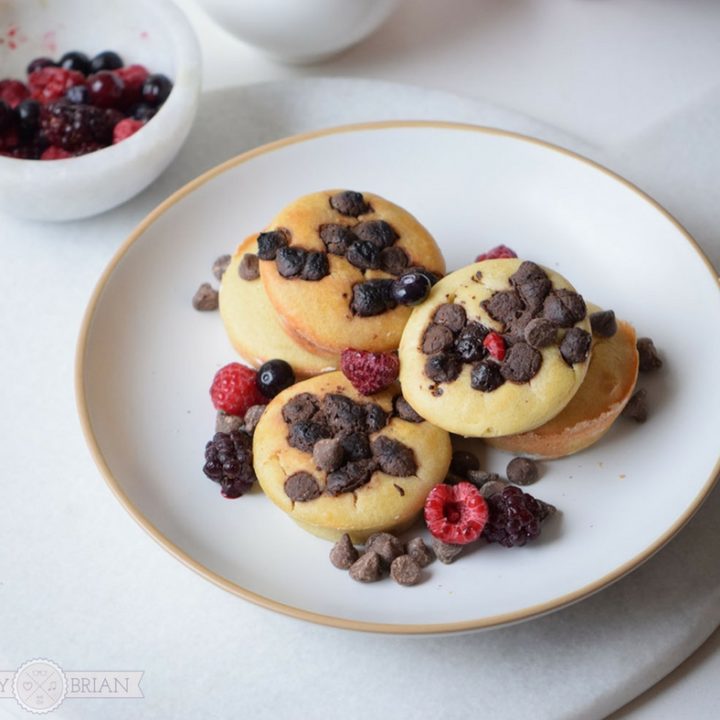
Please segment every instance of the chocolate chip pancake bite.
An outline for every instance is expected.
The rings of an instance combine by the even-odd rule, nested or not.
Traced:
[[[272,358],[284,358],[300,376],[305,377],[335,369],[339,366],[339,355],[318,352],[311,352],[286,332],[266,294],[259,276],[257,234],[249,237],[241,243],[231,257],[229,264],[222,274],[219,296],[219,309],[229,339],[239,354],[256,367]]]
[[[360,395],[340,371],[315,377],[292,386],[275,397],[266,408],[255,430],[253,441],[254,468],[259,482],[266,495],[303,528],[324,538],[336,540],[346,532],[354,542],[361,543],[373,533],[402,528],[412,523],[422,509],[428,492],[445,478],[452,453],[448,432],[403,412],[398,385],[371,396]]]
[[[451,432],[470,437],[494,437],[524,432],[542,425],[560,412],[576,393],[586,374],[590,358],[592,341],[584,300],[560,274],[531,262],[508,258],[479,262],[452,273],[435,285],[428,299],[414,310],[403,333],[400,346],[400,380],[405,398],[423,418]]]
[[[288,332],[314,353],[335,354],[347,347],[379,352],[396,349],[413,304],[425,298],[431,284],[446,271],[442,254],[429,232],[409,213],[400,207],[374,194],[349,191],[324,191],[301,197],[282,210],[258,238],[260,274],[268,296]]]

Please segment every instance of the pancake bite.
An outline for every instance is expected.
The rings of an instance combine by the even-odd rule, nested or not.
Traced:
[[[268,296],[288,333],[314,353],[335,354],[348,347],[377,352],[383,352],[396,349],[411,310],[404,302],[405,289],[393,282],[417,269],[426,270],[431,281],[441,276],[446,271],[442,254],[429,232],[406,210],[374,194],[331,190],[301,197],[282,210],[258,238],[261,277]]]
[[[448,433],[406,410],[397,385],[371,396],[360,395],[341,372],[335,372],[315,377],[288,388],[271,401],[255,429],[253,447],[255,473],[265,494],[282,510],[305,529],[324,538],[336,540],[347,532],[354,543],[361,543],[373,533],[406,527],[417,517],[431,488],[446,477],[452,452]]]
[[[585,377],[590,359],[592,340],[586,306],[582,298],[560,274],[531,262],[514,259],[493,259],[473,264],[448,275],[434,287],[428,299],[415,309],[404,330],[400,346],[400,380],[405,398],[418,413],[429,421],[453,433],[471,437],[494,437],[524,432],[538,427],[556,415],[570,402]]]

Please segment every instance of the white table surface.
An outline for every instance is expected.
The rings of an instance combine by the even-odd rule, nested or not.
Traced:
[[[272,63],[214,27],[189,0],[181,0],[199,34],[205,57],[204,89],[208,90],[269,80],[327,76],[365,77],[404,82],[452,92],[523,113],[578,139],[576,146],[592,149],[674,211],[718,267],[720,251],[716,230],[720,221],[718,206],[709,199],[720,164],[720,84],[717,73],[720,4],[707,0],[453,0],[405,0],[396,14],[371,38],[337,58],[311,67],[288,67]],[[238,601],[218,591],[207,594],[212,603],[196,608],[197,624],[188,626],[180,643],[173,622],[173,597],[163,598],[168,610],[155,613],[150,627],[139,596],[158,611],[158,594],[143,586],[134,587],[126,568],[114,567],[124,543],[132,550],[142,547],[142,561],[175,590],[201,582],[163,553],[126,518],[104,534],[60,487],[82,476],[86,502],[105,507],[111,500],[84,451],[77,426],[45,428],[43,406],[35,394],[47,392],[48,416],[72,403],[72,387],[57,388],[53,377],[34,377],[29,357],[55,351],[52,343],[62,336],[54,326],[76,317],[92,284],[121,237],[92,241],[99,225],[88,223],[70,251],[84,251],[77,283],[66,284],[55,309],[41,291],[53,279],[50,242],[27,248],[40,254],[37,273],[12,253],[19,245],[0,231],[0,256],[4,278],[13,278],[13,288],[22,287],[12,269],[22,273],[27,291],[26,316],[0,312],[2,332],[28,350],[15,353],[6,345],[0,351],[0,367],[9,386],[4,399],[14,412],[0,414],[0,430],[7,446],[0,455],[0,475],[5,483],[27,483],[27,507],[4,508],[0,565],[10,569],[0,580],[0,660],[22,662],[34,654],[54,658],[68,670],[105,660],[107,665],[162,674],[164,651],[172,671],[171,653],[184,653],[188,671],[175,681],[192,687],[195,670],[212,662],[214,650],[233,639],[202,637],[208,614],[242,612],[243,644],[237,648],[237,667],[218,667],[218,676],[233,672],[246,690],[236,698],[237,715],[252,707],[254,717],[262,717],[263,699],[253,693],[254,669],[242,663],[249,647],[262,648],[264,637],[286,631],[288,644],[301,659],[306,644],[308,659],[326,644],[329,667],[343,658],[332,652],[334,633],[322,629],[311,634],[307,627],[249,606],[235,611]],[[709,642],[664,681],[614,716],[618,718],[717,717],[720,635],[716,632]],[[166,703],[127,701],[126,717],[149,717],[150,706],[166,717],[181,716],[183,694],[168,692],[174,678],[165,677]],[[372,652],[383,662],[383,645],[372,638],[359,638],[356,672],[347,692],[362,691],[362,675],[372,673]],[[45,529],[49,498],[53,511],[64,517],[68,541],[61,542]],[[67,701],[62,717],[95,717],[89,700],[82,708]],[[70,378],[70,352],[58,354],[57,378]],[[193,688],[209,696],[227,686],[204,675],[203,686]],[[0,716],[26,715],[5,701],[0,702]],[[8,446],[16,436],[28,465],[25,473],[17,449]],[[121,638],[123,629],[126,642],[106,649],[102,638]],[[36,316],[46,318],[37,333],[26,321]],[[449,646],[437,643],[438,650],[450,664]],[[42,463],[43,478],[33,478],[34,462]],[[118,230],[117,214],[109,214],[107,227]],[[63,268],[64,247],[57,246],[57,265]],[[34,502],[32,481],[45,495]],[[517,633],[518,641],[534,635],[528,628]],[[717,522],[707,538],[717,542]],[[58,489],[46,477],[54,469]],[[64,574],[76,585],[62,587]],[[76,606],[65,600],[76,592]],[[151,627],[153,638],[140,635]],[[74,556],[61,555],[70,546]]]

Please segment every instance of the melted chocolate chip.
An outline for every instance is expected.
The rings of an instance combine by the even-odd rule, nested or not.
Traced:
[[[534,318],[528,322],[524,329],[524,340],[532,347],[538,349],[551,345],[555,342],[557,334],[557,328],[554,323],[544,318]]]
[[[354,233],[362,240],[369,242],[381,249],[392,246],[399,236],[391,225],[385,221],[381,220],[374,220],[360,223],[353,228]]]
[[[479,323],[473,322],[469,322],[460,333],[455,341],[454,348],[456,355],[464,362],[473,362],[482,359],[487,353],[486,349],[483,344],[485,338],[489,331],[487,327]]]
[[[288,233],[281,229],[260,233],[257,239],[258,251],[258,257],[263,260],[275,260],[278,249],[288,245],[289,240]]]
[[[379,265],[380,269],[393,275],[400,275],[407,267],[409,263],[409,259],[405,251],[402,248],[395,246],[385,248],[380,252]]]
[[[291,278],[299,276],[302,271],[305,264],[307,252],[301,248],[285,246],[278,249],[276,255],[276,263],[278,272],[282,277]]]
[[[453,345],[454,337],[450,329],[446,326],[432,323],[428,326],[423,336],[421,348],[424,354],[431,355],[446,349]]]
[[[317,468],[326,472],[331,472],[336,470],[343,464],[345,457],[345,452],[339,439],[335,438],[318,439],[313,448],[313,460]]]
[[[553,322],[560,327],[571,327],[576,323],[584,319],[586,315],[586,308],[584,300],[579,294],[572,291],[561,289],[550,293],[545,299],[543,306],[543,317]]]
[[[332,433],[327,425],[309,420],[296,422],[290,425],[290,430],[288,438],[288,443],[290,446],[307,453],[312,453],[314,445],[318,440],[331,437]]]
[[[638,339],[636,345],[639,355],[639,371],[646,372],[657,370],[661,368],[663,364],[652,339],[648,337],[643,337]]]
[[[375,464],[373,460],[365,459],[348,463],[337,470],[329,474],[327,478],[326,489],[330,495],[335,496],[346,492],[350,492],[366,484],[370,479],[375,468]]]
[[[466,314],[465,310],[461,305],[452,303],[445,303],[438,307],[433,316],[433,321],[438,324],[446,326],[454,333],[459,332],[464,326],[466,322]]]
[[[284,484],[284,489],[287,496],[292,500],[296,502],[306,502],[317,498],[321,493],[319,485],[316,479],[309,473],[302,471],[289,475]]]
[[[592,331],[596,336],[608,338],[613,336],[617,331],[617,323],[614,311],[610,310],[593,312],[589,317]]]
[[[495,292],[488,300],[483,301],[481,305],[490,316],[493,319],[506,325],[510,324],[514,320],[522,313],[524,306],[520,296],[513,290]]]
[[[501,372],[504,378],[514,383],[525,383],[532,379],[538,372],[542,364],[542,355],[528,344],[523,342],[519,342],[510,347],[501,366]]]
[[[365,429],[366,419],[366,413],[364,407],[346,396],[339,394],[326,394],[321,403],[322,412],[328,425],[334,434],[349,434],[355,432],[361,432]]]
[[[462,369],[462,365],[458,358],[454,355],[449,353],[438,353],[429,357],[425,364],[425,375],[436,383],[448,382],[452,382],[457,379]]]
[[[590,353],[592,339],[590,333],[580,328],[571,327],[566,333],[560,345],[560,352],[564,360],[570,365],[585,361]]]
[[[376,269],[380,267],[380,251],[378,247],[369,241],[357,240],[347,249],[346,258],[352,265],[362,270],[369,269]]]
[[[323,252],[308,252],[302,270],[301,275],[302,279],[309,281],[318,281],[328,275],[330,271],[327,255]]]
[[[414,452],[411,448],[399,441],[385,436],[380,436],[372,442],[372,453],[380,468],[386,474],[398,477],[402,477],[414,475],[417,470],[417,464]]]
[[[394,400],[394,409],[395,413],[399,418],[408,422],[417,423],[423,422],[424,420],[410,405],[404,398],[403,396],[397,396]]]
[[[357,239],[351,229],[346,226],[337,224],[326,224],[319,227],[319,234],[329,253],[342,256],[346,253],[349,246]]]
[[[366,415],[366,431],[371,434],[377,432],[386,426],[388,421],[388,414],[378,404],[372,403],[367,405],[365,409]]]
[[[365,432],[357,432],[346,435],[341,438],[340,442],[345,454],[349,461],[353,461],[367,459],[372,456],[369,439]]]
[[[354,217],[370,212],[371,208],[366,202],[362,194],[355,191],[343,191],[332,196],[329,201],[332,208],[342,214],[347,216]]]
[[[392,280],[371,280],[353,285],[353,298],[351,304],[351,308],[358,316],[365,317],[378,315],[396,307],[396,303],[392,297]]]
[[[471,369],[470,384],[473,389],[484,392],[491,392],[504,384],[505,380],[498,365],[494,362],[486,360],[475,364]]]
[[[293,423],[310,420],[318,409],[318,405],[316,397],[313,394],[307,393],[301,393],[295,396],[286,403],[282,410],[282,416],[286,423]]]
[[[257,255],[249,253],[245,253],[238,267],[238,273],[241,279],[248,281],[256,280],[259,276],[259,259]]]

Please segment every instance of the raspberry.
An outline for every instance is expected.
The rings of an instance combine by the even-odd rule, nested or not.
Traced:
[[[62,148],[57,146],[51,145],[43,151],[40,157],[41,160],[51,160],[66,159],[74,156],[73,154],[67,151]]]
[[[539,536],[541,531],[541,523],[551,514],[555,511],[554,507],[539,500],[515,486],[507,486],[501,491],[490,496],[487,500],[489,511],[489,519],[483,531],[484,536],[488,542],[501,544],[505,547],[524,546],[527,542]]]
[[[27,86],[21,82],[16,80],[6,79],[0,82],[0,101],[4,102],[12,108],[14,108],[21,102],[30,96],[30,92]]]
[[[483,341],[483,345],[487,350],[490,355],[500,361],[501,361],[505,358],[506,350],[506,345],[502,336],[498,332],[490,331],[485,337]]]
[[[145,123],[142,121],[129,118],[125,118],[116,124],[113,130],[113,144],[116,144],[128,138],[136,133]]]
[[[114,111],[106,111],[100,108],[84,105],[73,105],[59,102],[48,104],[41,109],[40,123],[41,129],[51,145],[55,145],[71,151],[75,151],[94,144],[105,146],[109,145],[112,140],[115,121]]]
[[[206,444],[203,472],[207,477],[220,484],[222,495],[230,500],[241,496],[251,488],[256,478],[253,467],[252,444],[251,436],[243,431],[233,431],[229,433],[219,432],[214,435],[212,440]]]
[[[342,351],[341,356],[341,370],[358,392],[364,395],[370,395],[384,389],[390,385],[397,379],[399,372],[399,359],[396,353],[376,353],[349,348]]]
[[[232,415],[244,416],[248,409],[254,405],[262,405],[267,404],[269,398],[265,398],[256,386],[256,372],[250,368],[234,361],[220,369],[215,375],[210,390],[212,402],[216,410],[221,410],[226,413]]]
[[[82,73],[58,67],[44,67],[31,73],[28,79],[28,83],[33,98],[45,104],[57,101],[64,97],[69,88],[78,85],[84,85],[86,78]]]
[[[488,506],[485,499],[473,484],[463,481],[455,485],[439,484],[432,488],[426,499],[424,510],[424,515],[427,526],[433,536],[443,542],[454,545],[463,545],[472,542],[480,537],[488,519]]]
[[[497,246],[496,246],[485,252],[480,254],[476,257],[475,262],[478,262],[491,259],[499,259],[516,258],[517,254],[510,248],[502,244]]]
[[[113,72],[124,82],[124,90],[121,99],[121,106],[126,107],[140,102],[142,97],[142,87],[150,72],[142,65],[135,64],[119,68]]]

